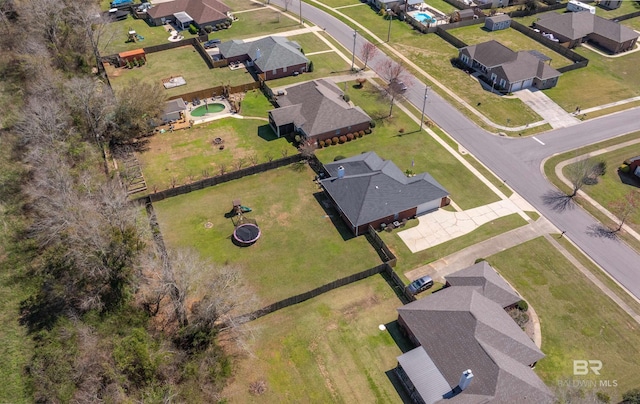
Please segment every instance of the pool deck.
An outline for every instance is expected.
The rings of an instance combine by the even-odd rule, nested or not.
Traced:
[[[224,118],[235,115],[231,111],[231,106],[229,102],[225,99],[215,98],[216,99],[206,100],[210,105],[216,103],[224,105],[224,109],[218,112],[207,113],[203,116],[192,116],[191,111],[196,109],[203,104],[195,106],[191,102],[187,103],[187,111],[185,111],[188,118],[188,120],[192,121],[194,125],[201,124]]]

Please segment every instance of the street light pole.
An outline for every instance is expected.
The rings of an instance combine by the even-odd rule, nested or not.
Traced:
[[[354,71],[355,61],[356,44],[357,30],[354,30],[353,35],[353,43],[352,62],[351,69],[352,73]]]
[[[387,14],[389,17],[389,22],[388,33],[387,44],[390,40],[390,36],[391,22],[393,17],[392,10],[390,9],[386,9]]]
[[[420,130],[424,129],[423,128],[424,118],[426,103],[428,97],[428,93],[429,87],[427,86],[425,86],[425,91],[422,109],[422,113],[420,126]]]
[[[302,0],[299,0],[299,12],[300,20],[300,24],[303,25],[304,23],[302,15]]]

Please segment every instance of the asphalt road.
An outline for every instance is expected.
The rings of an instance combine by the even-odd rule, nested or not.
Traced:
[[[640,130],[640,108],[586,121],[576,126],[549,131],[532,137],[522,138],[508,138],[491,134],[479,127],[459,111],[434,92],[430,92],[425,110],[426,115],[495,173],[561,230],[588,255],[634,295],[640,299],[640,255],[620,241],[600,236],[596,230],[600,223],[582,209],[571,204],[563,210],[544,197],[558,190],[546,180],[541,170],[541,163],[545,158],[603,140]],[[304,19],[325,28],[329,34],[348,49],[353,50],[354,34],[353,29],[321,10],[303,3],[302,12]],[[425,86],[416,78],[407,81],[409,89],[404,95],[420,111],[424,101]],[[380,52],[369,65],[375,71],[386,57]],[[360,53],[361,46],[366,40],[356,34],[356,54]],[[298,0],[293,0],[289,10],[299,10]],[[283,4],[283,0],[273,0],[272,3]]]

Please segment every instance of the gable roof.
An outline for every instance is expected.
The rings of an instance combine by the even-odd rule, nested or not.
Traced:
[[[309,59],[302,54],[300,47],[296,42],[290,41],[284,37],[270,36],[250,42],[245,42],[241,40],[235,40],[224,42],[218,45],[219,52],[225,58],[235,57],[243,55],[247,55],[262,72],[292,66],[309,63]]]
[[[399,316],[420,344],[440,373],[453,389],[458,385],[462,372],[470,368],[475,376],[467,389],[453,398],[450,402],[498,402],[513,403],[522,401],[541,403],[553,402],[553,394],[529,366],[545,356],[502,308],[508,296],[518,296],[487,263],[483,262],[449,275],[447,279],[451,286],[429,296],[406,305],[398,309]]]
[[[227,6],[218,0],[174,0],[167,2],[157,4],[147,10],[147,14],[154,19],[166,17],[183,12],[192,18],[198,24],[203,24],[214,21],[222,20],[227,18],[227,13],[232,10]]]
[[[482,43],[461,48],[460,52],[468,56],[479,63],[488,68],[498,66],[516,59],[517,53],[495,40],[491,40]]]
[[[322,185],[352,225],[357,226],[369,223],[415,207],[421,204],[440,199],[449,195],[448,191],[426,172],[412,177],[407,177],[393,162],[383,160],[374,152],[368,152],[324,165],[331,177],[320,181]],[[345,178],[337,179],[338,167],[343,167],[345,171]]]
[[[511,17],[507,14],[499,14],[493,16],[487,17],[485,21],[490,21],[494,23],[497,23],[511,20]]]
[[[484,296],[497,303],[504,308],[518,302],[521,298],[509,285],[486,261],[482,261],[471,266],[451,274],[446,277],[447,282],[452,286],[469,286],[474,287]]]
[[[593,33],[615,41],[621,43],[638,38],[639,34],[627,27],[616,22],[591,14],[586,10],[581,12],[576,12],[560,14],[553,12],[541,14],[538,20],[534,23],[539,29],[552,31],[571,40],[575,40],[586,36]]]
[[[277,126],[294,123],[296,127],[301,128],[309,138],[324,133],[370,121],[371,119],[361,108],[350,104],[343,99],[343,93],[333,81],[321,79],[304,83],[287,88],[287,94],[277,96],[278,108],[268,112]]]

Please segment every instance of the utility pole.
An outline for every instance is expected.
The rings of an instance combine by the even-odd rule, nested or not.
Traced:
[[[353,35],[353,43],[352,62],[351,69],[352,73],[354,71],[355,61],[356,44],[357,30],[354,30]]]
[[[427,86],[425,86],[424,101],[423,99],[422,113],[420,126],[420,130],[424,129],[423,128],[424,118],[426,103],[428,97],[428,93],[429,87]]]
[[[302,0],[299,0],[299,10],[300,24],[303,25],[304,23],[302,15]]]

